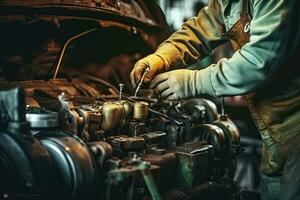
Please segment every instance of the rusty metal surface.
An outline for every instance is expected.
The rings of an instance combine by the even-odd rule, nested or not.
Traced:
[[[19,13],[17,14],[28,13],[32,14],[34,13],[38,14],[63,15],[74,16],[88,18],[98,19],[109,18],[112,20],[134,24],[138,26],[143,26],[149,28],[158,28],[163,26],[156,21],[162,21],[156,16],[151,16],[150,12],[154,11],[155,3],[151,1],[144,3],[144,1],[136,0],[75,0],[43,0],[45,1],[37,0],[9,0],[4,1],[0,1],[0,14],[12,14]],[[149,4],[153,4],[150,7]]]

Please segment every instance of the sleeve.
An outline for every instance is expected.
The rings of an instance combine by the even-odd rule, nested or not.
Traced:
[[[203,90],[214,96],[224,96],[245,94],[255,90],[276,76],[280,75],[284,65],[292,55],[299,44],[300,29],[299,0],[254,0],[253,7],[253,19],[251,23],[250,37],[250,41],[239,50],[229,59],[222,59],[216,64],[212,65],[201,71],[201,79]]]
[[[165,41],[157,48],[156,54],[160,56],[164,61],[167,68],[172,68],[178,66],[186,66],[196,61],[205,57],[211,53],[213,49],[227,41],[227,39],[222,33],[224,25],[219,2],[216,0],[211,0],[208,5],[208,6],[202,9],[197,16],[190,19],[182,25],[181,29],[174,33]]]

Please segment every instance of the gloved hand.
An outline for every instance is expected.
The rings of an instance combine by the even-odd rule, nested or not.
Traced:
[[[154,89],[156,93],[161,97],[171,100],[177,100],[185,98],[197,96],[201,94],[207,94],[212,91],[212,87],[209,80],[209,75],[207,70],[193,70],[181,69],[179,70],[175,70],[160,74],[154,78],[150,85],[150,88]]]
[[[151,80],[158,74],[166,71],[167,69],[163,59],[159,56],[155,54],[151,54],[138,61],[135,65],[130,75],[131,83],[133,87],[134,88],[135,88],[141,79],[142,76],[144,72],[147,67],[150,67],[150,71],[146,74],[144,81],[145,84],[150,83]]]

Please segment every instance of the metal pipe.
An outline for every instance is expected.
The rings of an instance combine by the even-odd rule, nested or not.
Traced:
[[[162,200],[162,198],[160,194],[158,189],[151,172],[149,168],[150,168],[150,163],[144,162],[143,162],[139,164],[139,168],[141,172],[146,185],[151,195],[152,199],[153,200]]]
[[[221,116],[225,116],[225,107],[224,109],[225,105],[225,102],[224,97],[221,97],[220,99],[221,103],[220,101],[221,105]]]
[[[79,38],[87,34],[96,30],[98,30],[98,28],[94,28],[92,29],[91,29],[76,35],[67,40],[67,41],[64,46],[60,55],[60,57],[56,66],[55,72],[52,79],[56,79],[57,75],[61,65],[62,59],[64,55],[65,51],[71,41],[72,42],[74,40]]]

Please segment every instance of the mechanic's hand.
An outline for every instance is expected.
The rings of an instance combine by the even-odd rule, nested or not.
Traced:
[[[154,89],[157,95],[158,94],[160,97],[165,98],[171,100],[177,100],[198,95],[199,95],[198,89],[202,86],[196,83],[200,83],[200,81],[196,80],[202,77],[196,75],[200,72],[197,70],[193,70],[182,69],[178,70],[175,70],[160,74],[154,78],[150,85],[150,88]]]
[[[150,69],[150,70],[146,75],[144,81],[146,84],[150,83],[153,78],[158,74],[163,72],[166,71],[166,67],[164,62],[162,58],[159,56],[155,54],[151,54],[146,57],[138,61],[135,65],[130,75],[131,83],[134,89],[137,85],[141,79],[142,76],[145,71],[145,70],[148,66]]]

